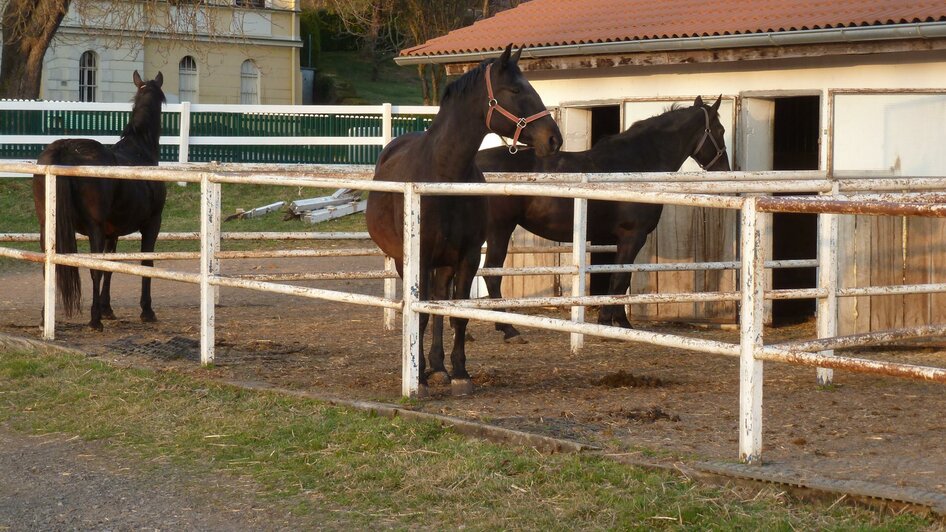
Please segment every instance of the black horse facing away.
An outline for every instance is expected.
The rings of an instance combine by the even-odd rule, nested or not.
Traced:
[[[674,108],[660,115],[637,122],[624,132],[602,139],[589,150],[581,152],[562,152],[540,159],[531,149],[512,154],[502,147],[481,151],[476,156],[475,163],[483,172],[577,172],[586,173],[668,171],[677,171],[688,157],[692,157],[707,171],[728,171],[730,167],[723,138],[724,130],[717,116],[722,97],[708,106],[698,96],[691,107]],[[490,196],[489,204],[488,248],[484,267],[502,267],[511,235],[517,225],[548,240],[567,242],[572,240],[573,200],[568,198],[517,196]],[[592,253],[592,264],[632,264],[649,235],[657,227],[663,205],[601,201],[588,201],[587,238],[595,245],[617,245],[617,253]],[[590,287],[592,295],[625,294],[630,284],[630,272],[592,274]],[[599,309],[598,323],[630,327],[624,305],[605,305]],[[489,276],[485,278],[490,297],[501,298],[501,276]],[[505,341],[521,339],[517,330],[510,324],[496,323],[496,329],[503,332]]]
[[[483,175],[474,164],[474,158],[484,137],[491,131],[530,144],[539,157],[557,151],[562,142],[561,133],[536,92],[521,73],[517,63],[522,49],[512,55],[510,44],[498,59],[488,59],[447,86],[438,113],[427,132],[401,135],[384,148],[377,162],[374,179],[401,182],[484,182]],[[419,299],[468,298],[480,258],[480,250],[486,236],[487,203],[484,197],[458,196],[423,197],[421,202],[420,283]],[[370,192],[366,211],[367,228],[372,238],[385,253],[394,259],[398,273],[403,275],[403,198],[402,194]],[[442,320],[436,320],[429,353],[430,373],[435,379],[450,380],[452,392],[459,395],[472,393],[472,382],[465,366],[465,331],[468,319],[450,318],[456,334],[451,355],[452,373],[447,377],[442,340]],[[426,394],[428,379],[424,359],[420,356],[420,395]],[[430,315],[421,315],[420,334],[422,339]]]
[[[56,253],[76,253],[76,231],[89,237],[91,253],[115,252],[118,237],[137,231],[141,232],[141,252],[150,252],[154,250],[161,223],[161,217],[166,198],[165,182],[151,181],[58,176],[56,188]],[[159,141],[161,133],[161,109],[166,97],[162,91],[163,75],[159,72],[153,80],[143,81],[136,70],[132,79],[137,89],[129,123],[125,127],[118,142],[109,148],[91,139],[63,139],[50,144],[39,156],[37,163],[42,165],[141,166],[157,166],[159,159]],[[90,328],[103,331],[102,319],[115,319],[110,303],[110,288],[111,272],[104,272],[92,270],[92,299]],[[67,315],[79,311],[81,292],[78,268],[59,265],[56,270],[60,298]],[[33,181],[34,205],[39,221],[41,235],[45,230],[45,176],[35,175]],[[151,304],[151,279],[143,276],[140,303],[142,321],[155,321],[156,317]],[[140,264],[151,267],[154,261],[144,260]]]

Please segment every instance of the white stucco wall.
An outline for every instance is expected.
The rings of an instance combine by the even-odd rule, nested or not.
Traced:
[[[827,91],[847,89],[887,91],[897,89],[943,91],[946,87],[946,52],[916,54],[858,55],[800,60],[688,65],[680,67],[642,67],[573,71],[534,72],[526,74],[548,106],[581,106],[597,103],[611,104],[646,98],[660,101],[650,104],[636,102],[624,103],[624,127],[646,114],[658,114],[667,102],[723,94],[730,102],[751,97],[776,97],[803,93],[827,95]],[[899,94],[867,95],[837,94],[835,108],[835,168],[839,170],[895,170],[902,175],[946,175],[946,127],[946,95]],[[723,117],[733,116],[733,128],[727,127],[730,157],[744,130],[731,106],[723,110]]]

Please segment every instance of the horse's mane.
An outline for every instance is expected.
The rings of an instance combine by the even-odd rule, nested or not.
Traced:
[[[121,134],[121,138],[134,137],[143,138],[149,142],[161,136],[161,106],[167,102],[164,92],[159,88],[152,85],[150,81],[135,93],[135,99],[132,108],[132,114]]]
[[[470,70],[456,80],[447,85],[441,100],[441,104],[447,103],[451,99],[459,96],[463,94],[476,84],[478,80],[483,74],[487,65],[495,61],[495,58],[490,58],[482,61],[479,65]]]

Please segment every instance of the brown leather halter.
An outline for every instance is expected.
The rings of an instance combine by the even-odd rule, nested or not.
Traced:
[[[525,118],[516,116],[501,106],[494,96],[491,81],[491,72],[492,62],[487,66],[485,74],[488,98],[488,111],[486,119],[487,128],[492,132],[496,132],[491,128],[491,120],[493,111],[495,110],[516,124],[517,129],[512,140],[512,144],[508,146],[509,152],[513,154],[517,153],[518,149],[517,145],[518,139],[523,129],[531,122],[543,117],[551,114],[549,110],[544,110],[531,116]],[[499,136],[502,140],[502,135]]]
[[[697,145],[691,156],[696,160],[696,155],[698,155],[708,137],[717,151],[715,157],[708,163],[704,165],[697,160],[698,165],[705,170],[719,160],[719,159],[725,152],[725,148],[721,148],[715,138],[711,134],[709,113],[705,107],[701,106],[700,108],[704,113],[706,122],[703,136]]]

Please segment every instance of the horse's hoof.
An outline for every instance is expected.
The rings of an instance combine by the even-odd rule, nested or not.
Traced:
[[[515,336],[504,337],[503,342],[509,344],[526,344],[529,342],[519,334],[513,335]]]
[[[115,320],[117,319],[113,311],[109,310],[107,311],[103,311],[102,315],[102,319],[107,320]]]
[[[157,321],[157,319],[156,315],[152,312],[148,313],[142,313],[140,317],[142,322],[148,323]]]
[[[99,332],[103,332],[104,328],[101,322],[95,323],[96,322],[91,322],[90,321],[89,326],[92,330]]]
[[[453,396],[463,396],[472,394],[474,388],[472,380],[470,378],[456,379],[456,378],[451,381],[451,392]]]
[[[446,385],[452,381],[446,371],[438,371],[430,374],[427,379],[429,384],[436,385]]]

